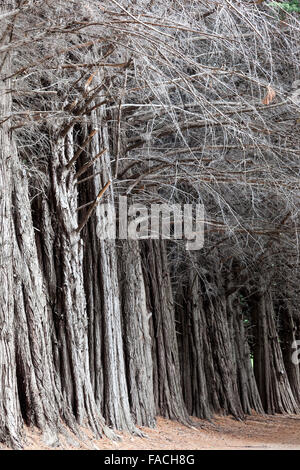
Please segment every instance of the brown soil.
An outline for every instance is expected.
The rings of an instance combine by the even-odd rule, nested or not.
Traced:
[[[157,425],[156,429],[142,428],[147,437],[143,438],[131,436],[125,433],[120,433],[122,440],[115,442],[105,438],[98,440],[94,439],[89,432],[83,430],[83,435],[80,439],[68,433],[60,437],[59,442],[50,442],[48,436],[43,436],[35,429],[25,429],[26,442],[25,449],[35,450],[40,449],[44,450],[57,449],[94,449],[117,450],[198,450],[220,450],[224,449],[231,450],[252,449],[271,450],[300,450],[300,416],[274,416],[270,417],[254,415],[241,422],[229,417],[216,417],[211,423],[193,418],[193,428],[188,428],[176,422],[161,418],[157,418]],[[0,449],[6,448],[0,445]]]

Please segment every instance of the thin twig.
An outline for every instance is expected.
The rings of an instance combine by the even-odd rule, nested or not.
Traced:
[[[75,178],[77,178],[81,176],[83,174],[92,166],[94,162],[104,154],[106,150],[106,148],[105,148],[95,156],[92,160],[88,162],[79,169],[75,175]]]
[[[81,154],[86,146],[88,145],[94,136],[98,131],[97,130],[93,130],[89,135],[88,137],[74,155],[72,159],[70,160],[66,166],[66,169],[70,169],[73,164],[74,164]]]
[[[81,233],[80,232],[86,224],[88,221],[94,210],[102,197],[111,184],[111,180],[109,180],[106,184],[100,191],[97,197],[87,212],[87,213],[83,220],[80,224],[76,230],[77,233]]]

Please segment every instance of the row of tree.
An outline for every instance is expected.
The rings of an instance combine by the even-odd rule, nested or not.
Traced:
[[[140,426],[154,426],[157,414],[189,424],[191,415],[209,419],[216,413],[229,413],[240,419],[251,412],[298,413],[300,409],[300,370],[297,361],[291,361],[295,340],[300,339],[299,294],[299,132],[299,19],[296,12],[286,12],[283,21],[278,17],[277,9],[264,3],[224,1],[114,1],[2,0],[0,7],[0,225],[0,441],[15,447],[21,447],[23,424],[38,426],[51,444],[68,427],[77,434],[80,425],[90,427],[95,434],[116,438],[116,429],[141,435]],[[122,214],[116,202],[121,194],[131,203],[204,204],[206,212],[205,245],[201,251],[186,251],[185,240],[102,239],[104,203],[112,203],[117,221]]]

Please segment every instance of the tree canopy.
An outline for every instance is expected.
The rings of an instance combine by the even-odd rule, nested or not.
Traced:
[[[16,447],[22,446],[22,424],[38,426],[51,444],[65,431],[64,423],[76,433],[83,424],[97,434],[115,438],[118,429],[141,435],[140,426],[154,426],[157,414],[189,424],[192,416],[210,418],[216,413],[230,414],[240,419],[254,411],[270,413],[300,413],[300,364],[292,358],[300,338],[299,295],[299,211],[300,99],[299,2],[159,0],[3,1],[0,6],[1,66],[0,95],[0,440]],[[104,224],[103,204],[111,203],[116,220],[122,215],[118,203],[120,196],[135,204],[148,207],[152,204],[202,204],[205,209],[204,244],[202,250],[186,251],[186,239],[103,239],[100,234]]]

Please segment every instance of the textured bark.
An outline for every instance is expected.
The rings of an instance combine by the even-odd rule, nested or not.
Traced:
[[[236,370],[236,377],[239,395],[243,411],[246,414],[251,414],[253,410],[261,414],[263,411],[261,401],[257,387],[254,373],[250,358],[250,350],[247,338],[245,333],[244,318],[237,291],[227,297],[227,304],[228,318],[231,335],[231,340],[233,345],[235,366]],[[227,288],[231,288],[230,283]]]
[[[215,385],[215,390],[223,413],[227,414],[231,414],[237,418],[243,418],[244,416],[238,391],[234,348],[231,341],[230,332],[227,315],[227,306],[222,284],[216,280],[218,295],[214,294],[210,294],[205,300],[204,305],[208,328],[208,335],[210,342],[214,366]]]
[[[121,326],[121,316],[119,298],[119,289],[117,275],[117,268],[116,253],[114,244],[104,240],[101,244],[101,266],[103,297],[103,333],[105,338],[104,347],[104,359],[103,363],[104,373],[104,378],[105,416],[108,422],[114,427],[118,429],[124,429],[138,434],[138,430],[135,429],[130,411],[127,383],[126,379]]]
[[[9,122],[5,121],[0,128],[0,244],[0,441],[5,442],[15,447],[20,447],[20,430],[22,422],[18,398],[15,362],[14,322],[13,267],[12,261],[13,245],[12,204],[11,198],[12,178],[11,166],[14,155],[14,149],[9,131]],[[2,78],[9,72],[10,66],[9,56],[1,54],[2,68],[0,82],[0,116],[7,116],[11,109],[11,95],[5,91],[11,86],[9,81],[4,82]],[[9,10],[9,3],[13,9],[14,3],[3,1],[0,6],[0,16]],[[8,39],[6,30],[0,26],[0,33],[4,44]]]
[[[285,368],[275,323],[275,314],[273,308],[272,298],[269,292],[262,287],[260,292],[253,300],[253,313],[255,328],[254,370],[258,388],[264,409],[268,414],[281,413],[298,413],[299,409],[292,392]],[[264,286],[265,281],[261,278],[261,286]]]
[[[153,361],[154,373],[154,390],[157,413],[168,418],[175,419],[187,423],[189,420],[183,398],[180,377],[179,357],[175,326],[175,315],[173,297],[167,260],[165,245],[163,241],[150,240],[143,244],[143,267],[148,303],[148,309],[152,314]]]
[[[238,305],[236,293],[225,296],[226,289],[222,286],[221,279],[215,274],[211,276],[211,281],[215,280],[210,292],[201,281],[199,275],[196,270],[190,270],[188,283],[185,288],[180,288],[177,304],[178,320],[180,324],[180,331],[179,340],[182,376],[182,383],[185,401],[189,413],[202,418],[210,418],[213,413],[230,413],[239,418],[243,418],[244,414],[251,414],[252,410],[263,412],[250,360],[250,352],[243,325],[243,317]],[[233,286],[228,285],[228,293]]]
[[[48,310],[42,275],[39,265],[32,220],[26,172],[22,168],[8,127],[5,123],[1,128],[1,167],[3,205],[1,212],[1,220],[3,225],[1,245],[1,264],[5,269],[6,280],[1,298],[0,306],[10,319],[0,319],[2,341],[9,341],[3,352],[0,347],[2,384],[0,391],[3,395],[1,402],[4,408],[1,418],[3,422],[0,426],[1,440],[9,440],[13,446],[20,446],[20,426],[23,418],[27,424],[36,425],[44,432],[48,445],[56,440],[56,432],[60,426],[61,407],[63,403],[59,394],[59,389],[52,359]],[[11,102],[4,85],[1,90],[1,100],[5,101],[1,110],[6,115],[10,110]],[[11,391],[8,403],[6,402],[7,380]],[[9,71],[6,65],[4,72]],[[13,416],[9,409],[13,408]],[[2,430],[6,425],[6,433]]]
[[[0,441],[6,442],[14,447],[20,447],[20,429],[22,423],[17,390],[17,380],[15,362],[14,319],[14,301],[12,256],[13,250],[13,232],[11,212],[11,180],[10,161],[9,163],[11,149],[8,141],[5,136],[5,128],[4,125],[0,131],[0,187],[1,191],[0,202],[0,215],[1,219],[0,240],[0,333]],[[3,109],[2,96],[3,87],[1,90],[1,110]]]
[[[27,177],[15,155],[13,167],[13,210],[14,230],[13,243],[14,294],[16,359],[16,366],[18,381],[18,390],[23,418],[27,424],[37,426],[44,431],[48,431],[54,435],[50,438],[55,440],[55,434],[59,427],[59,420],[63,403],[60,393],[59,383],[54,369],[50,333],[50,326],[48,305],[37,253],[28,192]]]
[[[122,311],[126,365],[126,374],[128,383],[131,411],[132,411],[136,424],[151,427],[155,425],[155,416],[156,412],[155,408],[153,386],[153,367],[151,350],[152,348],[152,340],[150,334],[149,320],[151,316],[147,309],[146,300],[146,295],[142,271],[140,248],[138,241],[132,240],[123,242],[119,248],[119,264],[120,290],[122,302]]]
[[[220,410],[220,406],[216,395],[209,398],[209,386],[211,382],[208,382],[207,378],[212,379],[213,371],[213,366],[212,355],[207,334],[207,327],[205,315],[203,308],[202,295],[198,275],[191,269],[188,287],[186,290],[180,288],[180,292],[177,298],[177,316],[179,324],[179,346],[182,382],[184,400],[189,414],[202,418],[211,419],[213,411]]]
[[[88,343],[87,331],[88,325],[84,287],[82,262],[83,252],[83,243],[77,230],[78,225],[77,208],[77,190],[74,181],[74,168],[69,169],[65,166],[73,157],[74,148],[73,132],[71,129],[65,138],[53,139],[54,143],[49,163],[51,175],[51,200],[53,205],[52,209],[56,216],[54,229],[56,236],[54,245],[56,268],[56,296],[52,303],[54,307],[56,336],[58,344],[58,367],[61,378],[62,391],[79,424],[87,424],[98,434],[104,432],[110,434],[104,423],[100,410],[97,410],[90,378]]]
[[[92,348],[91,373],[97,400],[102,402],[105,420],[114,428],[128,430],[133,433],[140,434],[133,422],[130,408],[126,376],[122,332],[120,299],[116,245],[115,240],[101,239],[99,235],[99,229],[103,221],[100,207],[97,205],[93,217],[82,232],[87,256],[84,269],[86,279],[92,282],[92,287],[85,283],[88,300],[88,315],[90,320],[89,337],[89,344],[95,343]],[[95,177],[89,181],[87,195],[95,200],[99,192],[112,177],[110,161],[110,154],[108,150],[101,158],[96,161],[94,167]],[[94,138],[89,148],[89,159],[98,154],[103,148],[109,149],[108,133],[107,126],[104,122],[103,117],[104,110],[98,110],[91,113],[90,120],[93,129],[99,129],[99,133]],[[113,204],[114,200],[113,184],[106,193],[106,202]],[[81,184],[79,189],[83,192],[85,188]],[[84,202],[86,196],[82,195],[81,201]],[[103,393],[103,403],[99,395]],[[101,295],[98,289],[101,285]]]
[[[297,319],[294,319],[292,309],[288,299],[282,301],[280,312],[280,316],[282,323],[282,330],[280,336],[283,359],[287,375],[296,403],[300,408],[300,372],[299,365],[294,363],[292,360],[292,357],[295,350],[293,347],[295,341],[299,340],[299,333],[297,327]],[[298,316],[298,313],[295,314]]]

